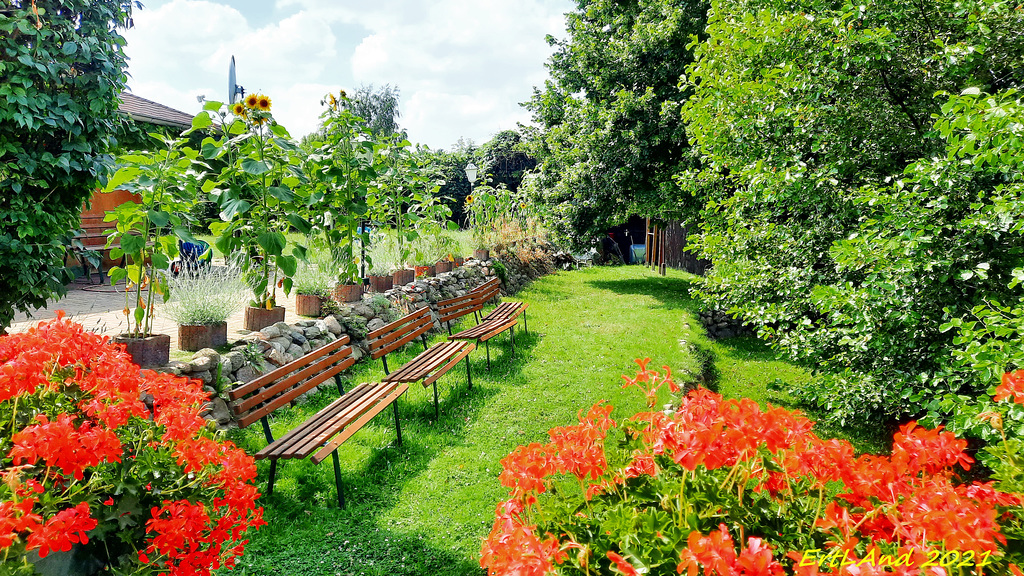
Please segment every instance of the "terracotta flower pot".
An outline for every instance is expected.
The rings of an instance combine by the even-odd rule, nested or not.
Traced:
[[[321,306],[322,300],[320,296],[316,294],[296,294],[296,313],[301,316],[318,317],[321,312]]]
[[[415,271],[411,269],[401,269],[394,272],[393,277],[393,284],[396,286],[403,286],[414,281],[415,277]]]
[[[394,283],[392,275],[374,276],[374,275],[369,276],[370,291],[375,292],[382,293],[393,288]]]
[[[431,276],[435,276],[436,273],[434,265],[429,265],[425,266],[415,266],[415,277]]]
[[[285,315],[285,308],[282,306],[276,306],[269,310],[265,308],[249,306],[245,308],[245,312],[243,324],[244,329],[252,331],[257,331],[276,323],[284,321]]]
[[[454,267],[459,267],[463,265],[464,263],[464,258],[460,256],[456,256],[455,258],[454,256]]]
[[[480,261],[485,261],[489,260],[489,249],[474,249],[474,258]]]
[[[454,266],[453,262],[444,260],[436,263],[435,267],[436,269],[436,273],[439,274],[449,272],[451,272]]]
[[[132,362],[144,368],[160,367],[169,364],[170,335],[158,334],[143,338],[134,338],[124,334],[114,338],[113,342],[124,344],[126,351],[132,358]]]
[[[227,322],[219,322],[214,324],[192,325],[179,325],[178,330],[178,349],[186,351],[197,351],[206,348],[214,348],[227,344]]]
[[[333,294],[333,300],[340,303],[346,303],[355,302],[359,300],[362,294],[363,288],[361,284],[340,284],[335,287]]]

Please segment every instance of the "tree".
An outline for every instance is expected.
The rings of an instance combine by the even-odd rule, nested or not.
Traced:
[[[66,292],[64,286],[73,278],[64,267],[65,249],[63,242],[78,225],[82,205],[105,179],[110,163],[107,153],[116,145],[118,95],[126,87],[124,42],[117,30],[129,26],[133,2],[122,0],[12,0],[0,7],[0,102],[0,205],[0,304],[0,327],[8,327],[16,310],[27,312]]]
[[[400,116],[399,104],[400,100],[399,88],[387,84],[375,90],[374,85],[362,85],[351,94],[347,95],[339,101],[347,110],[366,121],[368,127],[374,137],[379,138],[399,134],[399,140],[406,139],[406,134],[399,126],[397,121]]]
[[[679,89],[679,79],[693,59],[690,37],[703,35],[708,2],[689,0],[578,0],[576,10],[567,14],[567,40],[547,39],[557,49],[548,64],[551,76],[543,89],[535,89],[532,99],[525,104],[542,128],[532,143],[534,155],[542,161],[540,179],[541,200],[549,205],[553,229],[571,241],[583,243],[632,214],[675,219],[695,213],[695,204],[673,184],[671,175],[694,164],[679,110],[686,94]]]
[[[699,297],[754,324],[775,347],[827,377],[796,391],[840,421],[852,417],[883,422],[918,412],[921,405],[908,400],[938,379],[949,356],[951,335],[939,332],[946,307],[965,311],[984,294],[999,295],[1006,283],[1004,268],[985,282],[966,282],[961,275],[988,258],[1017,258],[1019,239],[966,230],[961,225],[994,182],[992,173],[957,173],[956,183],[935,171],[936,183],[923,176],[931,159],[947,156],[946,143],[931,123],[947,98],[934,96],[939,90],[955,94],[972,85],[994,92],[1020,84],[1024,40],[1019,35],[1024,15],[1009,4],[992,0],[913,2],[886,0],[856,6],[818,0],[714,0],[706,40],[696,47],[697,60],[686,73],[694,92],[684,109],[688,133],[699,146],[703,171],[680,173],[680,188],[707,200],[698,250],[713,261],[712,271],[698,282]]]
[[[491,179],[490,185],[504,184],[511,192],[517,191],[526,172],[533,169],[537,165],[537,161],[531,154],[523,142],[520,133],[514,130],[506,130],[500,132],[477,150],[476,155],[480,159],[482,173]]]

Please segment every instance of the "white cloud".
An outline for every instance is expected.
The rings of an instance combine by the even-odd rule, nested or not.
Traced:
[[[357,4],[335,0],[278,0],[276,11],[289,16],[261,27],[250,24],[256,19],[245,14],[256,7],[238,9],[210,0],[155,0],[157,7],[135,12],[135,28],[126,32],[131,77],[128,84],[136,94],[193,114],[202,109],[195,96],[202,94],[213,101],[226,99],[228,63],[232,54],[236,57],[239,83],[249,92],[260,91],[272,97],[275,116],[297,137],[315,129],[321,108],[318,100],[328,91],[343,87],[351,89],[365,83],[398,85],[402,95],[401,125],[408,128],[411,140],[437,147],[449,147],[461,135],[483,142],[500,129],[514,128],[517,121],[528,121],[529,115],[518,106],[547,75],[543,65],[551,53],[544,34],[564,35],[563,12],[572,8],[570,0],[547,1],[539,0],[439,0],[435,1],[385,0]],[[363,38],[337,38],[338,26],[363,33]]]

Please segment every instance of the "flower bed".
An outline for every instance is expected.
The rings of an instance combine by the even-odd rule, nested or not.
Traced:
[[[256,469],[252,458],[211,432],[199,414],[207,398],[198,382],[138,369],[124,352],[60,315],[21,334],[0,337],[0,476],[0,548],[5,568],[32,573],[29,561],[55,553],[69,553],[75,547],[99,566],[125,573],[151,568],[177,574],[209,574],[211,569],[231,567],[244,548],[246,531],[262,525],[262,508],[256,507]]]
[[[849,442],[821,439],[811,431],[813,423],[800,413],[773,407],[763,411],[751,400],[727,400],[705,389],[697,389],[681,400],[676,410],[643,412],[619,423],[611,418],[612,407],[600,402],[579,416],[579,424],[550,430],[551,442],[520,447],[502,461],[501,483],[510,489],[510,498],[498,505],[493,530],[483,545],[481,564],[491,575],[602,574],[774,575],[779,574],[946,574],[946,568],[965,574],[1020,574],[1022,497],[995,484],[959,481],[958,472],[968,469],[973,461],[963,452],[966,442],[943,430],[925,430],[911,421],[896,433],[891,456],[855,455]],[[625,384],[642,388],[652,409],[662,385],[674,386],[670,372],[660,373],[639,360],[640,371]],[[996,396],[1024,403],[1024,377],[1006,377]]]

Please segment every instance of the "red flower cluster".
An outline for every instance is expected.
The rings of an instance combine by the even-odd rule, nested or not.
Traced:
[[[941,429],[929,430],[909,422],[895,435],[892,456],[854,455],[853,447],[846,441],[819,439],[812,431],[813,423],[798,412],[773,407],[763,410],[752,400],[728,400],[701,388],[684,397],[675,413],[653,412],[639,413],[624,426],[627,436],[640,445],[620,470],[607,469],[603,440],[614,425],[607,405],[594,406],[578,425],[551,430],[552,443],[519,448],[503,461],[502,484],[511,489],[510,500],[501,504],[491,536],[484,542],[482,564],[492,575],[551,573],[572,547],[594,553],[565,533],[560,539],[548,533],[542,542],[529,518],[546,516],[538,496],[551,488],[554,475],[572,474],[581,482],[594,481],[584,492],[586,502],[601,492],[613,499],[630,499],[627,491],[616,488],[627,480],[662,475],[662,466],[672,466],[685,487],[688,475],[706,475],[722,469],[712,486],[734,492],[741,503],[746,486],[775,500],[781,509],[799,498],[809,498],[819,512],[803,521],[837,551],[858,549],[906,555],[922,561],[937,550],[998,556],[1006,540],[999,523],[1004,508],[1022,505],[1019,495],[1000,492],[990,484],[955,484],[953,467],[968,469],[974,461],[964,453],[966,442]],[[785,573],[769,545],[759,537],[747,538],[746,547],[738,551],[724,524],[706,536],[696,531],[690,533],[677,570],[695,576],[703,568],[704,574],[773,576]],[[1001,393],[1024,399],[1023,370],[1004,380]],[[669,381],[647,369],[645,359],[636,378],[627,378],[629,385]],[[840,567],[840,574],[874,574],[907,568],[867,566]],[[618,573],[635,574],[633,565],[612,549],[606,555]],[[532,557],[531,572],[508,571],[512,558]],[[682,502],[682,494],[645,494],[644,500]],[[642,533],[626,537],[632,539],[660,539],[659,533]],[[826,574],[815,567],[797,571],[802,574]],[[833,481],[844,485],[837,496],[825,497],[836,492]],[[576,516],[587,518],[582,503]],[[588,556],[581,551],[579,563],[585,565]],[[778,558],[794,558],[782,549]],[[664,485],[680,486],[674,479]]]
[[[997,388],[993,399],[997,402],[1001,401],[1009,397],[1016,403],[1024,405],[1024,370],[1019,370],[1012,372],[1004,373],[1001,380],[1001,384]]]
[[[58,318],[21,334],[0,337],[0,438],[7,437],[12,447],[4,456],[0,492],[0,553],[13,557],[35,549],[44,557],[53,551],[68,551],[74,543],[89,543],[89,534],[109,512],[92,515],[96,507],[116,507],[121,490],[133,491],[142,502],[152,498],[153,492],[180,497],[155,506],[127,528],[143,563],[152,563],[174,574],[206,574],[222,566],[232,567],[246,541],[240,541],[246,530],[262,525],[262,510],[254,504],[259,495],[253,483],[257,472],[253,460],[233,444],[208,437],[199,411],[207,398],[199,382],[138,369],[123,351],[58,314]],[[110,486],[115,479],[122,489],[111,493]],[[126,536],[115,529],[110,536],[119,540]],[[140,399],[151,401],[152,411]]]

